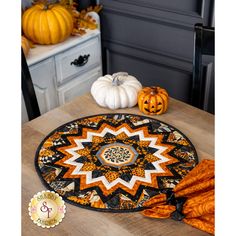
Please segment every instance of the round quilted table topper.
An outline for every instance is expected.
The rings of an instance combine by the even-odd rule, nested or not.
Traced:
[[[41,143],[36,153],[35,163],[37,171],[47,188],[56,192],[67,202],[90,209],[103,211],[122,212],[143,210],[143,203],[152,197],[159,194],[169,189],[173,189],[186,174],[195,167],[198,162],[197,154],[194,147],[191,143],[188,138],[175,128],[165,123],[152,118],[129,114],[102,114],[78,119],[61,126],[49,134]]]

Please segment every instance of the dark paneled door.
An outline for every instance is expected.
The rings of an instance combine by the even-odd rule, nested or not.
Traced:
[[[99,0],[103,7],[101,14],[102,32],[102,40],[104,63],[104,72],[109,74],[119,71],[125,71],[137,77],[144,86],[157,85],[166,88],[171,96],[189,103],[190,100],[192,81],[193,35],[195,23],[202,23],[207,26],[212,26],[213,22],[214,5],[214,1],[208,0],[111,0]]]

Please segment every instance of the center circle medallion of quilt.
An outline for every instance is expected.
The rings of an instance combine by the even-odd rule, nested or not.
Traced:
[[[103,114],[77,119],[61,126],[49,134],[42,142],[39,146],[36,153],[35,162],[36,169],[44,184],[51,190],[55,191],[66,201],[73,204],[90,209],[115,212],[143,210],[143,204],[152,197],[175,187],[186,174],[195,167],[198,162],[197,154],[194,147],[187,137],[175,128],[163,122],[148,117],[130,114]]]

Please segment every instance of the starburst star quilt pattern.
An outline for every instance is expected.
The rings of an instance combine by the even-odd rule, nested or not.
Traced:
[[[195,148],[187,137],[175,128],[165,123],[152,118],[129,114],[104,114],[78,119],[63,125],[52,132],[45,138],[39,146],[36,154],[35,163],[37,171],[42,180],[47,187],[61,195],[64,200],[73,204],[91,209],[105,211],[135,211],[143,209],[143,203],[153,196],[159,194],[168,189],[174,188],[179,182],[198,162],[197,154]]]

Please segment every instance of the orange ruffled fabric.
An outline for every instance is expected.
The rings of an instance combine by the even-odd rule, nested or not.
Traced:
[[[181,180],[177,186],[173,190],[174,194],[176,198],[181,197],[186,197],[187,199],[183,206],[182,212],[185,216],[182,221],[199,229],[214,235],[215,228],[214,223],[214,217],[215,207],[214,202],[215,198],[214,189],[215,179],[214,164],[214,160],[203,160]],[[176,211],[176,206],[172,205],[167,205],[167,198],[166,194],[161,194],[151,198],[146,202],[145,202],[144,206],[150,208],[143,211],[142,214],[145,216],[153,218],[169,218],[174,211]]]

